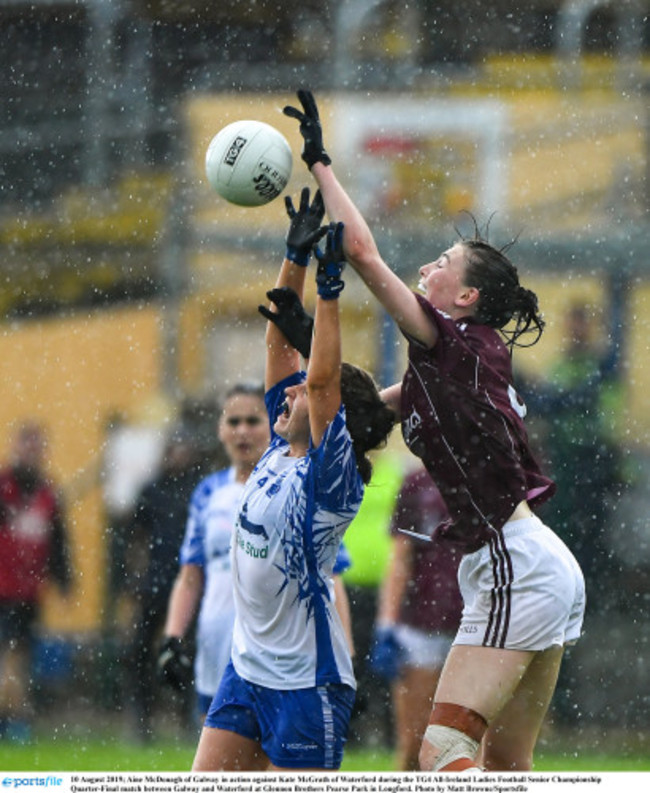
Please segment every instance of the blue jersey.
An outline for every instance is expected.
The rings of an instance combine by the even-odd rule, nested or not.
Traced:
[[[230,659],[231,641],[235,610],[232,586],[230,551],[233,529],[244,485],[236,481],[234,468],[230,468],[208,475],[196,488],[191,498],[185,537],[180,553],[180,563],[203,567],[205,580],[204,591],[197,623],[195,674],[195,687],[199,694],[213,696],[217,689],[224,670]]]
[[[265,687],[285,690],[311,687],[328,683],[344,683],[354,687],[355,683],[348,645],[334,602],[332,574],[343,535],[359,508],[364,492],[342,406],[316,448],[310,447],[307,455],[300,458],[287,456],[288,444],[273,432],[269,446],[245,486],[231,550],[236,616],[231,657],[237,673],[246,680]],[[271,388],[265,397],[272,427],[284,398],[285,388],[302,381],[305,374],[297,373]]]

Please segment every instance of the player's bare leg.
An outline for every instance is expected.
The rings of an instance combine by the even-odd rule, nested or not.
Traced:
[[[403,771],[416,771],[420,768],[418,758],[420,748],[431,710],[434,695],[439,677],[439,671],[406,666],[402,668],[400,675],[391,688],[395,718],[397,757],[397,769]]]
[[[499,714],[516,690],[535,654],[530,652],[461,645],[455,645],[451,649],[445,664],[436,693],[432,719],[434,723],[427,728],[420,752],[420,766],[422,770],[467,770],[480,767],[479,747],[487,726]],[[443,725],[453,724],[454,730],[449,726],[440,726],[437,714],[438,703],[449,712],[450,717],[442,721]],[[447,755],[452,757],[450,762],[444,762]]]
[[[265,771],[269,766],[269,759],[258,742],[229,731],[217,728],[203,727],[191,771]]]
[[[532,770],[534,749],[556,685],[563,652],[562,647],[554,647],[545,651],[536,653],[512,698],[498,715],[491,723],[483,739],[481,759],[481,764],[487,771],[499,771]]]
[[[2,660],[2,665],[0,669],[0,711],[4,717],[12,719],[27,719],[30,715],[28,687],[29,652],[24,642],[11,641],[7,643]]]

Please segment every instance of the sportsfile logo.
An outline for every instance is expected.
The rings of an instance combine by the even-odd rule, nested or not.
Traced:
[[[224,158],[224,163],[230,166],[234,166],[243,148],[247,142],[246,137],[238,136],[233,141]]]
[[[57,787],[62,785],[63,781],[63,777],[51,776],[19,776],[13,777],[11,776],[3,777],[1,783],[3,788],[40,787]]]

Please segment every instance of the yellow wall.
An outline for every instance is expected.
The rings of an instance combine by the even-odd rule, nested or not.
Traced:
[[[100,608],[101,586],[104,573],[104,558],[101,528],[101,504],[97,489],[91,486],[75,500],[70,499],[70,489],[80,484],[79,477],[85,471],[89,473],[101,453],[103,424],[110,410],[121,409],[128,412],[158,390],[160,371],[159,327],[156,308],[148,307],[104,312],[100,311],[63,319],[4,325],[0,330],[0,378],[4,385],[0,409],[0,451],[4,461],[8,456],[13,428],[20,420],[35,418],[43,422],[48,432],[51,474],[59,485],[68,490],[68,514],[70,534],[74,548],[75,590],[65,603],[57,595],[47,600],[46,621],[57,630],[87,630],[96,626]]]
[[[515,351],[514,364],[524,372],[543,377],[545,371],[564,351],[566,344],[564,318],[570,305],[576,303],[587,303],[592,307],[595,325],[599,332],[595,339],[602,345],[607,344],[607,282],[602,276],[581,274],[569,271],[563,274],[555,274],[522,279],[538,296],[546,323],[544,334],[540,342],[531,349]],[[649,447],[650,438],[650,282],[634,282],[630,288],[629,308],[625,316],[624,342],[626,346],[623,353],[625,390],[624,413],[620,421],[620,442],[629,447]]]
[[[528,276],[521,272],[522,284],[537,294],[541,311],[546,324],[541,340],[531,348],[514,352],[516,364],[524,371],[542,373],[559,356],[563,353],[566,345],[564,317],[572,304],[580,302],[588,303],[592,307],[596,315],[600,317],[606,298],[604,292],[602,279],[587,275],[581,275],[569,271],[562,275],[557,274]]]
[[[647,448],[650,444],[650,285],[647,281],[635,286],[628,317],[628,326],[630,330],[630,338],[627,354],[628,369],[626,373],[629,383],[629,411],[630,419],[623,441],[630,445],[639,445]]]

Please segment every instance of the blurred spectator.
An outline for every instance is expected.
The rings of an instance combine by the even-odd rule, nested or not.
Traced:
[[[159,475],[142,489],[137,501],[133,518],[133,544],[128,553],[129,578],[134,582],[136,603],[135,629],[129,662],[132,679],[132,695],[138,735],[144,742],[153,738],[151,725],[154,707],[156,672],[155,668],[156,652],[166,615],[168,601],[178,569],[178,554],[184,534],[189,500],[199,478],[194,441],[182,425],[171,431],[167,440]],[[182,703],[182,714],[187,720],[191,711],[191,700],[187,695]]]
[[[349,728],[349,739],[352,743],[387,746],[392,744],[392,712],[389,687],[384,679],[377,675],[370,666],[370,653],[373,641],[373,627],[378,608],[379,591],[386,572],[390,548],[389,528],[397,496],[403,477],[401,458],[386,450],[374,457],[372,478],[366,488],[360,510],[346,532],[345,543],[353,564],[343,575],[349,601],[355,653],[354,665],[357,682],[357,694]]]
[[[622,388],[619,374],[621,351],[616,329],[609,334],[609,345],[603,349],[596,344],[594,322],[588,305],[580,303],[571,306],[566,316],[566,350],[549,371],[545,382],[526,383],[521,391],[532,419],[538,421],[542,447],[550,467],[550,474],[557,483],[557,493],[540,511],[541,518],[552,526],[572,550],[583,570],[587,587],[587,611],[593,606],[603,609],[602,598],[589,598],[590,593],[612,585],[615,572],[607,539],[607,514],[612,498],[619,496],[623,485],[622,455],[617,435],[618,423],[623,413]]]
[[[44,431],[38,423],[28,422],[19,427],[14,440],[12,458],[8,468],[0,473],[0,739],[25,743],[30,739],[33,710],[31,699],[31,677],[33,641],[40,614],[41,598],[45,582],[50,578],[56,582],[63,594],[68,594],[71,583],[70,554],[61,500],[46,476],[44,469],[46,442]]]
[[[106,631],[110,635],[115,631],[121,596],[131,591],[125,576],[127,553],[131,545],[130,530],[138,496],[144,486],[156,477],[159,471],[165,443],[165,432],[158,422],[150,420],[128,421],[119,411],[110,415],[106,423],[104,446],[100,475],[105,516],[108,564],[103,619]]]
[[[617,607],[621,570],[613,555],[608,537],[609,513],[625,487],[625,475],[618,431],[623,412],[623,387],[620,371],[622,349],[620,309],[622,295],[614,286],[611,290],[610,322],[606,344],[600,346],[595,338],[597,329],[590,306],[580,302],[570,307],[565,319],[565,351],[550,369],[544,382],[524,382],[520,390],[528,409],[530,421],[535,422],[542,450],[547,459],[550,474],[557,484],[557,493],[539,512],[541,519],[553,527],[571,549],[583,570],[586,586],[586,629],[591,618]],[[553,703],[554,718],[559,723],[574,725],[578,718],[574,690],[579,683],[580,672],[572,668],[570,651],[561,667]]]
[[[98,689],[101,703],[110,709],[120,706],[124,694],[126,670],[124,660],[130,639],[135,608],[134,586],[130,576],[136,564],[127,562],[133,550],[133,516],[138,496],[144,486],[158,474],[164,449],[166,431],[162,426],[168,418],[168,410],[161,410],[161,400],[147,400],[130,418],[118,411],[113,412],[106,418],[104,439],[101,452],[76,485],[75,494],[79,498],[88,489],[97,485],[101,487],[103,505],[104,543],[106,555],[105,577],[102,604],[102,638],[100,675],[102,683]]]
[[[391,684],[398,771],[419,771],[418,754],[431,711],[435,691],[443,665],[459,624],[463,605],[457,579],[457,570],[461,555],[450,543],[430,542],[436,528],[448,518],[447,509],[438,490],[425,469],[421,468],[407,475],[399,493],[391,525],[392,545],[388,570],[382,585],[371,662],[374,670]],[[405,532],[421,535],[421,539]]]
[[[178,420],[186,427],[195,440],[196,453],[201,475],[206,476],[212,472],[229,466],[229,460],[223,445],[215,431],[220,419],[221,407],[217,400],[210,396],[201,397],[193,396],[185,396],[180,403]]]

